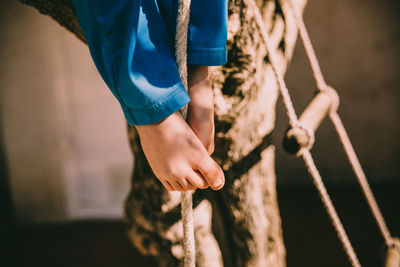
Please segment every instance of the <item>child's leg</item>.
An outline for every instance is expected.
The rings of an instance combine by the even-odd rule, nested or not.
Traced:
[[[136,126],[140,136],[142,146],[148,160],[154,172],[168,190],[188,190],[198,188],[204,188],[208,185],[214,189],[220,189],[224,183],[224,176],[222,170],[208,154],[212,154],[214,143],[213,102],[213,95],[207,67],[196,66],[192,65],[189,69],[189,94],[192,98],[189,104],[188,125],[177,112],[162,121],[150,125]],[[224,63],[226,56],[225,44],[226,36],[224,28],[220,31],[219,26],[224,22],[219,22],[214,30],[221,33],[211,35],[219,40],[207,42],[203,41],[199,45],[189,40],[189,63],[198,63],[211,65]],[[177,0],[158,0],[159,7],[169,31],[174,31],[169,35],[174,35],[175,22],[173,8]],[[190,26],[190,35],[193,40],[201,40],[200,34],[204,34],[213,29],[206,29],[213,24],[204,24],[197,13],[192,11],[193,22]],[[205,9],[219,8],[211,4],[214,0],[206,0]],[[201,0],[192,0],[197,3],[196,7],[203,7]],[[227,16],[219,16],[222,20]]]
[[[189,27],[188,50],[188,59],[189,67],[188,71],[189,83],[189,95],[191,99],[189,103],[188,116],[188,123],[192,129],[202,142],[210,154],[214,151],[214,103],[212,87],[207,66],[220,65],[225,64],[227,59],[226,43],[227,39],[227,0],[192,0]]]
[[[214,134],[215,130],[214,125],[214,97],[210,79],[209,78],[209,73],[208,66],[189,65],[188,70],[188,77],[189,95],[191,99],[188,105],[188,115],[187,122],[193,131],[204,145],[209,154],[212,154],[214,150]]]
[[[226,47],[227,33],[227,0],[192,0],[191,5],[188,40],[188,65],[189,95],[191,99],[189,103],[188,118],[187,120],[189,125],[202,142],[210,155],[214,149],[214,108],[212,87],[209,77],[208,66],[225,64],[227,57]],[[158,0],[161,14],[162,14],[171,39],[174,40],[176,23],[177,4],[178,0]]]
[[[140,138],[142,147],[148,161],[153,171],[158,178],[168,190],[181,190],[179,191],[192,190],[198,188],[205,188],[209,186],[214,189],[220,189],[224,184],[224,175],[221,169],[213,159],[209,155],[211,149],[205,149],[198,137],[205,136],[197,133],[192,129],[200,129],[204,131],[207,125],[210,129],[210,123],[200,125],[201,127],[191,129],[178,112],[177,112],[158,122],[146,125],[136,125]],[[202,90],[203,86],[196,86],[198,94],[193,94],[195,99],[205,94],[199,94]],[[150,39],[154,29],[154,21],[152,28],[149,20],[148,28]],[[207,115],[212,118],[213,113],[209,111]],[[212,104],[212,100],[207,97],[208,103]],[[190,84],[193,84],[193,79],[189,77]],[[196,77],[199,77],[200,72],[196,71]],[[197,85],[205,84],[196,82]],[[142,37],[138,35],[138,40]],[[204,121],[210,122],[209,119]],[[193,115],[194,113],[189,111]]]

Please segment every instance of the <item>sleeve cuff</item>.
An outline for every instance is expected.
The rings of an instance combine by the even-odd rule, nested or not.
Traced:
[[[227,50],[226,46],[222,47],[214,48],[204,48],[194,47],[188,46],[188,64],[196,65],[209,66],[215,66],[224,65],[227,61]]]
[[[163,98],[159,101],[152,104],[151,106],[138,110],[133,109],[127,106],[122,107],[127,120],[130,125],[145,125],[155,123],[164,119],[180,109],[190,102],[190,98],[186,90],[180,82],[176,87],[168,96]]]

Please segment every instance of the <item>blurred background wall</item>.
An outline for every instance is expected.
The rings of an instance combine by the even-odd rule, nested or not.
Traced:
[[[2,164],[7,168],[7,178],[3,173],[1,179],[7,181],[17,222],[27,222],[60,221],[89,218],[118,218],[122,216],[122,204],[128,190],[132,163],[132,157],[129,149],[125,122],[118,103],[101,80],[92,62],[86,45],[81,42],[51,19],[40,14],[35,10],[16,1],[2,0],[0,6],[0,100]]]
[[[119,218],[122,213],[122,202],[128,190],[132,160],[127,141],[125,121],[117,102],[101,80],[90,58],[87,47],[49,18],[41,15],[36,11],[15,1],[1,0],[0,5],[0,91],[2,183],[8,184],[16,219],[21,222],[51,221],[90,218]],[[309,30],[328,83],[337,89],[341,97],[340,114],[369,177],[373,183],[398,181],[400,170],[400,123],[400,60],[400,43],[399,2],[391,0],[310,0],[305,15]],[[315,158],[327,183],[345,184],[354,182],[353,175],[331,125],[326,121],[318,133],[314,150]],[[311,183],[301,161],[285,154],[282,150],[280,144],[287,122],[281,101],[277,105],[277,126],[273,136],[277,149],[277,173],[279,186]],[[301,112],[312,97],[315,86],[301,45],[299,41],[287,74],[287,80],[297,111]]]

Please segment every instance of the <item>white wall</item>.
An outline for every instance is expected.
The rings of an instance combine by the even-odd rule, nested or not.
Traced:
[[[90,58],[87,47],[49,18],[39,14],[36,10],[13,1],[1,1],[0,52],[0,77],[1,129],[2,129],[11,185],[17,220],[25,222],[90,218],[120,217],[122,213],[122,202],[128,192],[132,161],[127,139],[125,122],[119,105],[101,80]]]

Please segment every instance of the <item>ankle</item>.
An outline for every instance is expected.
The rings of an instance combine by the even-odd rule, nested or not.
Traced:
[[[189,87],[193,85],[201,82],[205,80],[209,80],[210,76],[209,70],[209,66],[192,65],[188,65],[188,75]]]

